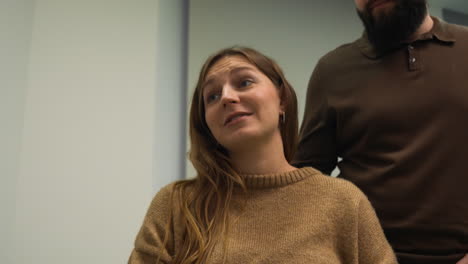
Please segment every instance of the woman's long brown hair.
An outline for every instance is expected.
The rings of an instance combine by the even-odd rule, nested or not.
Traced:
[[[178,264],[196,264],[205,263],[212,252],[216,244],[222,243],[226,253],[229,216],[228,210],[236,187],[246,191],[246,187],[242,178],[233,168],[231,164],[228,151],[219,144],[213,136],[205,120],[205,111],[203,99],[203,89],[202,85],[205,81],[206,75],[213,65],[222,58],[229,56],[242,56],[270,79],[277,88],[286,115],[285,122],[279,122],[280,130],[283,143],[284,154],[288,162],[293,158],[297,143],[298,126],[297,111],[297,101],[295,93],[279,66],[271,59],[253,49],[244,47],[232,47],[220,51],[209,57],[202,67],[192,100],[190,112],[190,129],[191,149],[189,153],[189,157],[197,173],[197,177],[193,179],[180,181],[175,184],[173,195],[174,206],[181,218],[177,225],[183,230],[182,244],[175,249],[174,256],[174,262]],[[174,228],[169,226],[175,224],[170,222],[167,230]],[[166,234],[165,243],[168,239]]]

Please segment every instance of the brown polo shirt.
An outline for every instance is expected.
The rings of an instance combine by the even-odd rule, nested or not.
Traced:
[[[297,167],[312,166],[328,174],[338,165],[341,172],[339,176],[353,182],[366,193],[376,210],[387,237],[394,248],[401,263],[415,264],[422,263],[456,263],[468,250],[468,29],[435,19],[433,29],[416,41],[399,46],[380,54],[375,51],[364,35],[355,42],[341,46],[322,57],[314,70],[309,85],[299,148],[294,163]],[[339,156],[342,160],[337,162]]]

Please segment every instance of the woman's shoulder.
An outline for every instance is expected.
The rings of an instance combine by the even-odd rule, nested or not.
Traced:
[[[167,201],[171,198],[170,197],[174,191],[177,182],[172,182],[160,188],[159,191],[157,191],[153,198],[153,202],[162,201]]]
[[[310,180],[304,182],[302,189],[313,203],[315,209],[320,211],[330,219],[335,219],[334,223],[341,223],[341,221],[352,221],[352,218],[356,220],[363,207],[371,207],[367,196],[353,183],[345,179],[329,176],[319,172],[317,172],[311,177],[309,177]]]
[[[331,198],[335,197],[341,199],[347,199],[351,201],[358,202],[363,198],[367,199],[365,195],[356,185],[349,181],[345,179],[332,176],[326,175],[315,169],[311,168],[309,170],[313,177],[309,177],[309,183],[316,193],[317,191],[322,196]]]
[[[151,202],[150,207],[148,213],[151,214],[155,212],[160,212],[169,211],[173,208],[176,203],[177,199],[180,199],[180,194],[189,192],[191,188],[191,180],[182,180],[180,181],[172,182],[162,187],[154,196]]]

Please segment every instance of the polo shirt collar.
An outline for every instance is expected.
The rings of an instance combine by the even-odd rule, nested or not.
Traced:
[[[442,20],[431,16],[434,22],[432,29],[428,32],[420,36],[416,41],[421,40],[436,39],[442,42],[451,43],[455,42],[456,40],[455,36],[451,29],[450,25]],[[377,52],[369,41],[367,37],[367,33],[365,31],[362,35],[356,42],[357,46],[364,55],[372,59],[376,59],[389,52],[394,49],[389,49],[388,51],[382,52]]]

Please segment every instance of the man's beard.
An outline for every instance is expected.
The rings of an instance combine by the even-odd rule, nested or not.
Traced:
[[[427,12],[426,0],[394,0],[394,6],[389,10],[383,10],[374,16],[372,14],[371,5],[377,0],[369,0],[364,11],[362,12],[358,10],[358,14],[364,25],[370,42],[378,52],[385,51],[398,45],[402,42],[408,40],[416,31],[423,22]]]

